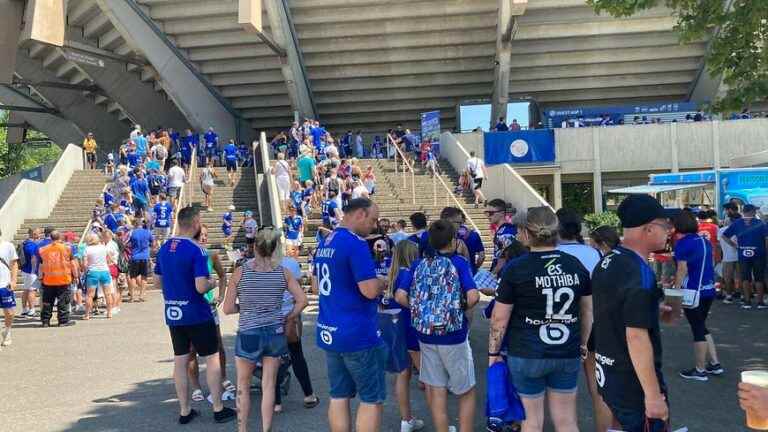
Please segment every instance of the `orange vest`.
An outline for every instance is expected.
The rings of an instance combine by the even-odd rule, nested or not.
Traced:
[[[43,275],[42,280],[42,285],[53,286],[60,286],[69,285],[72,281],[72,269],[71,262],[72,256],[70,248],[64,244],[60,243],[53,243],[40,249],[39,253],[42,259],[40,266]]]

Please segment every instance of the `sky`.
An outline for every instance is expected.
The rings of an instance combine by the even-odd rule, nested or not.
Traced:
[[[460,109],[461,123],[460,128],[462,132],[467,132],[472,130],[479,126],[485,131],[489,131],[490,127],[491,104],[483,104],[481,105],[462,105]],[[529,123],[529,102],[515,102],[508,104],[506,119],[507,123],[511,123],[512,119],[516,119],[521,126],[527,127]]]

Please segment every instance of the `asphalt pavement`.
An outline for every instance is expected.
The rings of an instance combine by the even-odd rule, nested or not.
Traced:
[[[76,315],[77,325],[65,328],[40,328],[39,321],[17,319],[13,331],[13,345],[0,350],[0,432],[72,431],[82,432],[141,431],[235,431],[235,423],[220,425],[214,424],[208,402],[195,403],[203,416],[183,428],[176,423],[178,409],[172,378],[172,354],[168,332],[163,320],[161,295],[152,291],[146,303],[124,304],[122,313],[109,320],[97,317],[83,322]],[[713,305],[709,326],[716,341],[726,373],[707,382],[688,382],[677,376],[677,371],[692,366],[692,348],[690,331],[686,322],[663,329],[665,373],[670,390],[673,430],[686,425],[690,431],[733,432],[746,431],[743,411],[737,406],[736,389],[740,371],[748,369],[768,369],[768,311],[741,311],[736,305]],[[314,409],[303,408],[301,391],[295,379],[284,402],[284,412],[276,417],[274,431],[327,431],[328,388],[324,356],[314,343],[315,307],[311,306],[305,317],[304,348],[316,393],[322,402]],[[484,399],[488,322],[475,313],[470,338],[475,353],[479,390],[476,431],[484,431]],[[389,398],[386,405],[382,431],[399,431],[399,418],[390,380]],[[581,431],[594,431],[588,394],[582,389],[579,396],[579,422]],[[412,403],[416,416],[427,421],[426,431],[432,428],[423,394],[413,382]],[[227,353],[232,358],[236,317],[224,317],[222,325]],[[259,431],[258,396],[254,396],[250,430]],[[228,362],[228,377],[235,381],[234,362]],[[456,406],[453,400],[448,410],[455,425]]]

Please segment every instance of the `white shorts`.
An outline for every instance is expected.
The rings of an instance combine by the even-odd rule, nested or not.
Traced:
[[[153,232],[154,235],[158,241],[158,243],[162,243],[163,240],[167,239],[170,235],[171,231],[170,227],[154,227]]]
[[[300,238],[298,239],[286,239],[286,244],[287,246],[296,247],[300,247],[302,244],[302,239]]]
[[[37,274],[31,273],[26,273],[22,272],[23,290],[27,291],[31,291],[36,290],[40,288],[40,283]]]

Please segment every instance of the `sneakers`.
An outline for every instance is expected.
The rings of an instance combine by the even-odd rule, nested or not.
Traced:
[[[234,420],[236,416],[236,411],[228,407],[224,407],[220,412],[214,412],[214,421],[217,423],[225,423]]]
[[[0,346],[10,346],[12,343],[10,328],[6,327],[7,328],[3,328],[0,338],[2,339],[2,342],[0,342]]]
[[[732,304],[733,302],[733,297],[732,295],[728,295],[723,299],[723,303],[726,304]]]
[[[746,303],[746,302],[741,305],[741,309],[747,310],[751,310],[752,308],[752,307],[751,303]]]
[[[708,363],[704,372],[710,375],[720,375],[724,373],[724,369],[721,365],[720,363],[715,364],[711,363]]]
[[[68,321],[64,322],[61,322],[57,325],[60,327],[64,327],[73,326],[77,323],[74,321]]]
[[[234,392],[230,391],[224,390],[221,395],[221,400],[224,401],[231,401],[235,400],[235,396]],[[213,399],[212,394],[209,394],[206,398],[206,400],[210,403],[208,404],[213,404]]]
[[[768,305],[767,305],[763,303],[759,303],[757,306],[757,309],[760,310],[768,309]]]
[[[456,426],[449,426],[448,428],[448,432],[458,432],[458,430]]]
[[[692,368],[692,369],[680,371],[679,374],[682,378],[687,379],[701,381],[708,381],[708,377],[705,371],[700,371],[696,368]]]
[[[400,432],[412,432],[421,430],[424,426],[424,422],[421,420],[412,417],[409,421],[403,420],[401,422],[401,427]]]

